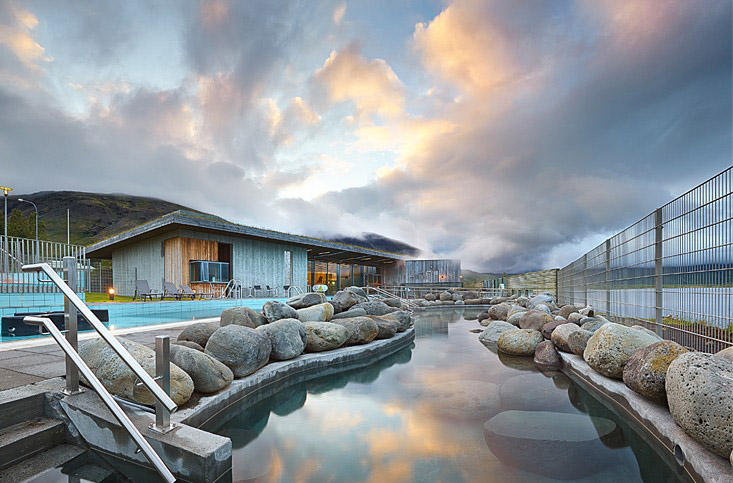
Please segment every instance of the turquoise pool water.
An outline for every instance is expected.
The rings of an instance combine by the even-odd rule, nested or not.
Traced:
[[[485,348],[469,330],[481,328],[475,319],[479,310],[441,309],[416,315],[416,339],[415,344],[367,367],[292,385],[250,406],[241,406],[204,427],[233,439],[233,482],[282,482],[367,481],[382,482],[542,482],[565,481],[600,482],[688,482],[665,452],[650,445],[626,422],[561,373],[543,374],[536,370],[530,358],[510,358]],[[555,436],[562,432],[561,441],[546,442],[548,429]]]

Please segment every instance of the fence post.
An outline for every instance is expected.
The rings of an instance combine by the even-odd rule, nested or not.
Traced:
[[[605,243],[605,278],[606,300],[606,315],[610,317],[611,311],[611,292],[609,283],[610,273],[610,265],[611,240],[607,239]]]
[[[76,307],[71,303],[67,297],[64,297],[64,314],[66,334],[66,339],[76,352],[78,348],[78,334],[77,330],[78,316]],[[66,387],[64,392],[70,395],[82,392],[79,386],[79,370],[70,357],[65,356],[66,380]],[[67,279],[67,283],[72,290],[76,293],[78,289],[77,264],[76,257],[67,256],[63,258],[63,268],[66,274]]]
[[[583,282],[584,302],[584,306],[587,307],[588,305],[588,283],[587,279],[588,275],[587,270],[587,260],[588,254],[586,253],[583,257]]]
[[[655,311],[656,331],[658,335],[662,336],[663,311],[662,313],[663,297],[663,282],[662,278],[663,274],[663,232],[662,234],[663,224],[662,209],[658,208],[655,212]]]
[[[170,336],[156,336],[155,342],[156,362],[156,381],[166,394],[170,395]],[[175,425],[170,423],[170,412],[161,402],[156,399],[155,406],[155,422],[150,424],[149,428],[158,433],[164,434],[175,428]]]

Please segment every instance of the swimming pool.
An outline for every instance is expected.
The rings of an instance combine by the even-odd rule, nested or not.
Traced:
[[[222,299],[186,301],[139,302],[90,304],[90,309],[103,309],[108,310],[109,319],[108,328],[113,329],[124,329],[220,316],[222,311],[235,306],[245,306],[259,311],[267,301],[273,300],[284,302],[285,298],[271,299],[259,299]],[[0,336],[0,342],[6,342],[37,338],[46,336]],[[62,311],[64,307],[46,307],[50,311]],[[27,311],[36,311],[38,307],[30,307]],[[19,313],[24,309],[17,309]]]
[[[257,403],[240,405],[206,424],[205,428],[233,439],[233,481],[433,481],[456,482],[491,481],[541,482],[560,481],[609,482],[689,482],[664,451],[649,444],[626,422],[561,373],[541,374],[530,358],[514,358],[493,352],[482,345],[471,331],[480,328],[475,319],[480,309],[441,309],[417,313],[415,344],[367,367],[295,384]],[[561,441],[548,444],[540,432],[550,428],[565,435]]]

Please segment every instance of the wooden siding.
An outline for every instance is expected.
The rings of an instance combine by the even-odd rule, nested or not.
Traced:
[[[456,286],[460,286],[461,282],[461,260],[441,259],[436,260],[409,260],[405,261],[405,283],[410,284],[423,284],[427,285],[440,284],[448,284]]]
[[[211,240],[203,240],[192,238],[175,237],[164,241],[164,273],[165,281],[172,282],[178,285],[185,284],[190,285],[190,260],[201,260],[218,261],[218,242]],[[208,284],[205,284],[208,292]],[[203,288],[199,286],[199,291]]]
[[[557,277],[558,269],[546,270],[507,276],[505,280],[505,287],[509,289],[533,289],[536,291],[546,291],[557,295]]]

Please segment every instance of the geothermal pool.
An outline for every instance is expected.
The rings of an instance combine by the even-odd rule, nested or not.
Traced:
[[[361,368],[292,385],[265,399],[221,416],[203,428],[231,438],[233,445],[233,482],[257,481],[320,482],[326,481],[519,482],[580,481],[589,482],[689,482],[662,448],[651,446],[629,424],[561,373],[543,374],[536,369],[531,358],[510,358],[482,345],[471,330],[482,329],[475,319],[480,309],[439,309],[415,313],[416,343],[366,368]]]

